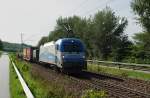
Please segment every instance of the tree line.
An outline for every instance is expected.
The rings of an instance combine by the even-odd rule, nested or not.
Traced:
[[[128,20],[124,17],[117,16],[113,10],[111,8],[107,7],[103,10],[99,11],[92,16],[89,17],[89,18],[77,16],[63,17],[59,17],[56,22],[58,22],[57,23],[53,31],[50,32],[48,36],[42,37],[40,41],[38,42],[38,46],[50,41],[55,41],[60,38],[68,37],[68,32],[65,28],[65,27],[69,27],[72,33],[72,37],[78,38],[82,40],[85,44],[87,57],[89,59],[98,59],[103,60],[120,61],[124,62],[141,63],[150,63],[150,27],[150,12],[150,1],[148,0],[133,0],[131,3],[131,7],[133,11],[134,14],[138,15],[137,19],[138,23],[140,23],[143,28],[143,32],[135,34],[133,38],[135,42],[133,42],[128,39],[128,35],[126,34],[125,30],[128,24]]]
[[[3,43],[1,39],[0,40],[0,50],[4,49],[3,48]]]
[[[19,52],[23,50],[21,50],[23,46],[23,48],[29,47],[33,47],[31,45],[23,44],[22,45],[18,43],[12,43],[0,40],[0,51],[14,52]]]

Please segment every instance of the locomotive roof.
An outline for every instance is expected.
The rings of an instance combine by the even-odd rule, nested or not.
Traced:
[[[62,39],[58,39],[56,42],[57,44],[61,44],[62,42],[71,40],[75,41],[79,41],[80,43],[80,40],[76,38],[60,38]],[[55,41],[50,41],[52,42],[48,42],[41,46],[43,46],[43,47],[51,45],[54,45],[55,43]]]
[[[70,40],[81,41],[79,39],[75,38],[64,38],[57,40],[56,43],[59,43]]]
[[[80,40],[76,38],[61,38],[63,39],[59,39],[62,40]]]
[[[46,43],[42,46],[46,46],[53,45],[56,43],[53,41]]]

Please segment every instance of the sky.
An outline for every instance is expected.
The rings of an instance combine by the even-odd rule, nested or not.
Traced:
[[[65,17],[76,15],[83,17],[88,17],[93,15],[99,10],[103,10],[106,6],[110,6],[115,13],[116,15],[127,18],[129,23],[125,31],[126,34],[128,34],[129,38],[132,39],[132,37],[135,33],[143,31],[142,30],[142,28],[136,23],[135,16],[132,11],[130,7],[130,4],[131,0],[0,0],[0,38],[2,41],[6,41],[14,43],[20,43],[21,41],[21,32],[23,35],[23,42],[27,44],[33,45],[37,45],[38,42],[42,36],[46,36],[50,33],[49,32],[53,30],[56,24],[56,21],[60,16]]]

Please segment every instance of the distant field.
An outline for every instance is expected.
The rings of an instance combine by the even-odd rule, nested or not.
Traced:
[[[116,68],[108,67],[100,65],[88,64],[88,70],[90,71],[99,72],[103,72],[111,74],[118,75],[120,76],[133,78],[145,80],[150,80],[150,74],[141,72],[138,72],[134,70],[133,71],[131,70],[118,69]]]

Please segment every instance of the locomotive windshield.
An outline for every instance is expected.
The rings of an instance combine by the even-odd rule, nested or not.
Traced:
[[[84,48],[85,50],[83,43],[79,40],[69,39],[65,39],[59,44],[58,42],[57,47],[59,49],[56,49],[62,52],[84,52]]]
[[[81,45],[75,44],[67,44],[69,45],[64,45],[64,52],[82,52],[82,48]]]

